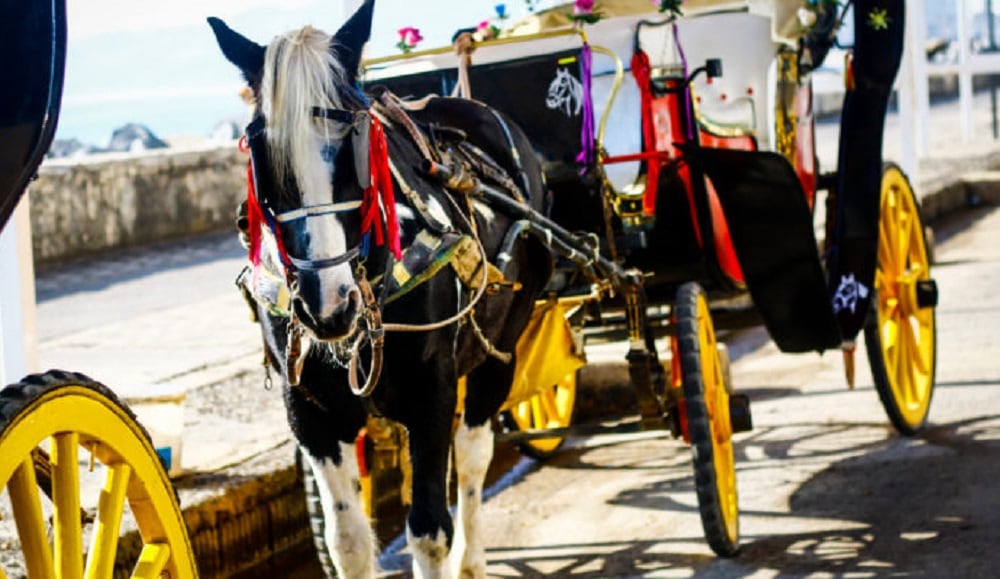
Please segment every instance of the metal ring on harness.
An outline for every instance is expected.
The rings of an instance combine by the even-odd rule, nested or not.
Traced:
[[[361,292],[365,308],[363,317],[367,326],[359,335],[352,346],[348,372],[349,385],[353,393],[360,397],[369,397],[380,379],[382,365],[385,330],[382,326],[381,315],[379,308],[367,279],[363,277],[358,280],[358,286]],[[358,372],[358,363],[361,345],[366,338],[370,343],[372,349],[368,375],[363,386],[359,387]]]

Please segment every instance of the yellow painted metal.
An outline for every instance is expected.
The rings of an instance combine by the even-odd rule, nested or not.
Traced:
[[[889,166],[883,176],[881,198],[878,261],[875,283],[877,295],[877,321],[883,360],[890,388],[902,419],[913,427],[920,426],[927,413],[933,386],[935,358],[935,328],[934,307],[919,308],[917,301],[917,283],[930,279],[930,264],[917,206],[907,179],[898,167]]]
[[[613,104],[616,98],[623,81],[624,75],[624,67],[622,61],[615,52],[605,47],[591,45],[592,51],[609,57],[613,60],[615,67],[615,76],[611,90],[605,104],[599,125],[599,129],[596,137],[598,150],[602,149],[607,124]]]
[[[99,498],[97,520],[85,571],[85,578],[92,579],[111,577],[113,571],[122,515],[124,511],[127,487],[131,474],[131,468],[128,464],[118,463],[108,467],[104,485]]]
[[[39,396],[15,417],[0,434],[0,484],[7,483],[36,446],[49,437],[55,437],[55,447],[65,447],[55,459],[64,460],[70,441],[76,439],[78,445],[93,448],[97,460],[104,465],[123,463],[129,464],[133,472],[126,487],[126,496],[145,545],[155,543],[172,546],[165,569],[173,579],[184,579],[198,576],[191,546],[172,486],[152,446],[140,427],[124,409],[93,389],[78,385],[68,384],[53,389]],[[56,473],[53,483],[57,497],[68,489],[68,462],[65,474]],[[80,513],[78,499],[75,513],[64,508],[66,525],[74,517],[79,525]],[[76,574],[82,573],[83,563],[81,555]],[[60,554],[60,560],[69,562],[70,558]]]
[[[576,371],[587,362],[575,343],[568,320],[573,311],[595,295],[538,301],[530,320],[517,345],[517,363],[513,387],[503,410],[508,410],[519,430],[532,430],[567,427],[571,423],[577,387]],[[551,453],[562,443],[562,438],[527,440],[525,445],[540,453]]]
[[[520,430],[529,430],[566,427],[571,423],[577,384],[575,371],[567,374],[548,389],[527,400],[513,406],[509,412]],[[547,438],[524,441],[524,444],[541,453],[553,452],[561,443],[563,438]]]
[[[55,565],[60,579],[78,579],[82,577],[83,561],[79,465],[78,460],[79,436],[78,432],[58,432],[53,437],[51,459],[53,470],[52,480]]]
[[[170,549],[169,545],[160,543],[149,543],[144,546],[140,554],[138,562],[132,574],[132,579],[159,579],[170,557]]]
[[[721,513],[729,540],[735,543],[738,537],[738,506],[732,437],[732,429],[729,408],[729,395],[725,383],[725,376],[718,349],[710,312],[705,296],[700,294],[697,301],[697,313],[699,344],[704,388],[704,396],[712,441],[714,466]]]
[[[20,455],[22,460],[7,484],[10,500],[29,577],[55,577],[53,559],[48,540],[46,523],[42,510],[33,461],[30,455]],[[15,457],[0,455],[4,461]]]
[[[564,382],[566,374],[572,374],[586,363],[582,352],[577,352],[571,329],[566,317],[575,306],[569,302],[553,300],[538,301],[527,325],[516,347],[516,366],[512,388],[504,409],[517,405],[536,395],[550,391],[551,387]]]

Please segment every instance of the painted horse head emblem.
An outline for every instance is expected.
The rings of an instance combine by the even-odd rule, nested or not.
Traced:
[[[854,274],[841,276],[841,280],[833,299],[833,307],[836,314],[846,309],[854,313],[859,299],[864,299],[868,296],[869,290],[868,288],[856,280]]]
[[[567,68],[561,68],[556,70],[556,76],[549,86],[546,104],[549,109],[559,110],[568,116],[576,116],[581,114],[583,103],[583,84],[571,74]]]

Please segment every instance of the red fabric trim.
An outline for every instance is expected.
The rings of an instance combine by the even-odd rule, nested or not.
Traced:
[[[632,73],[640,90],[641,106],[641,119],[643,138],[643,149],[647,152],[657,151],[656,138],[652,113],[651,68],[648,57],[643,50],[637,48],[633,54],[631,61]],[[647,181],[644,197],[644,212],[648,215],[655,214],[655,208],[659,182],[660,163],[656,161],[646,162]]]
[[[359,471],[359,477],[368,477],[370,473],[366,458],[365,445],[367,434],[366,428],[362,427],[355,440],[355,450]]]

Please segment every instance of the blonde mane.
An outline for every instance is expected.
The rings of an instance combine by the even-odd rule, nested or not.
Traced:
[[[329,168],[323,159],[323,144],[331,138],[329,121],[313,117],[312,107],[331,108],[343,108],[335,88],[339,84],[343,85],[344,71],[330,50],[331,36],[308,25],[278,37],[267,47],[261,89],[261,109],[267,120],[271,159],[277,179],[283,183],[289,176],[294,177],[305,202],[312,204],[318,199],[330,200]]]

